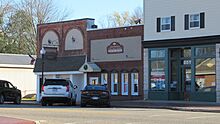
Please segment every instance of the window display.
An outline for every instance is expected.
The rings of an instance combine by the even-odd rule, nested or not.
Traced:
[[[165,61],[161,61],[163,60],[159,61],[152,61],[151,64],[150,81],[151,81],[151,90],[165,90]]]

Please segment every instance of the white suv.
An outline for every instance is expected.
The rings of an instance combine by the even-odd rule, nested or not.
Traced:
[[[42,106],[51,105],[54,103],[68,103],[68,105],[75,105],[76,101],[76,96],[77,98],[75,91],[73,90],[77,88],[76,84],[74,87],[71,81],[63,79],[46,79],[42,87],[41,98],[41,104]]]

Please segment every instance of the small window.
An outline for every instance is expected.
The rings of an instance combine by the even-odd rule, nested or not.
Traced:
[[[138,78],[138,73],[131,73],[131,78],[132,88],[131,86],[132,90],[132,95],[138,95],[138,90],[139,88],[138,81],[139,83]]]
[[[197,56],[216,56],[216,50],[215,46],[209,46],[205,47],[197,47],[195,50],[196,57]]]
[[[200,14],[191,14],[190,17],[190,21],[189,19],[190,23],[190,29],[195,28],[200,28]]]
[[[13,89],[15,87],[10,83],[8,83],[9,88]]]
[[[186,14],[185,17],[185,30],[194,29],[201,29],[205,28],[205,12],[200,12],[202,13],[192,14]]]
[[[162,33],[164,31],[171,31],[171,17],[163,17],[165,18],[161,18],[161,29]]]
[[[122,95],[128,95],[128,73],[121,73],[121,80],[122,84],[121,82],[122,88]]]

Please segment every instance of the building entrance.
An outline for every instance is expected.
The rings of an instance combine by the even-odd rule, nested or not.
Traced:
[[[168,82],[169,88],[169,100],[186,100],[186,101],[190,100],[191,84],[192,83],[191,76],[192,71],[191,66],[191,48],[176,48],[174,49],[169,49],[169,84]]]

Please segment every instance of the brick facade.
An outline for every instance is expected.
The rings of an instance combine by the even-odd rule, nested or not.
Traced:
[[[108,73],[108,88],[111,89],[111,72],[117,72],[119,77],[118,78],[118,95],[112,95],[112,99],[115,100],[133,100],[142,99],[144,98],[143,85],[143,54],[142,56],[141,54],[142,58],[141,60],[131,61],[124,61],[96,62],[97,65],[101,68],[104,73]],[[91,54],[90,56],[91,50],[91,44],[92,40],[106,39],[115,38],[128,37],[137,36],[141,36],[143,40],[143,26],[141,25],[139,26],[123,27],[119,28],[105,29],[98,30],[94,30],[88,31],[88,38],[89,46],[88,48],[90,52],[89,53],[89,61],[91,56]],[[139,95],[135,96],[131,95],[131,73],[134,71],[132,70],[137,70],[139,74],[139,79],[138,77],[139,83],[139,92],[138,90]],[[121,87],[121,83],[120,82],[122,81],[121,77],[121,73],[125,71],[127,73],[129,73],[128,82],[128,95],[122,95]],[[88,79],[89,81],[89,77],[99,77],[99,82],[101,82],[101,73],[88,73],[87,81]]]
[[[59,38],[59,42],[60,46],[59,47],[58,56],[65,56],[80,55],[84,55],[88,53],[88,49],[87,49],[88,44],[87,39],[87,19],[80,19],[78,20],[68,21],[43,24],[38,25],[38,34],[37,51],[37,56],[39,56],[40,50],[42,45],[42,41],[45,34],[49,31],[53,31],[57,34]],[[70,29],[76,29],[80,30],[83,36],[84,42],[83,40],[84,48],[85,49],[79,50],[65,50],[65,39],[67,34]]]
[[[37,57],[41,58],[40,57],[40,50],[42,46],[43,39],[45,35],[48,31],[52,31],[55,32],[58,37],[59,42],[58,51],[57,57],[76,56],[82,55],[86,55],[88,59],[87,61],[90,62],[91,54],[91,44],[92,40],[115,38],[131,37],[140,36],[142,41],[143,37],[143,25],[139,25],[126,27],[115,28],[105,29],[88,29],[88,20],[92,20],[93,22],[93,19],[80,19],[78,20],[66,21],[62,22],[58,22],[38,25],[38,32],[37,53]],[[99,84],[101,81],[101,74],[103,71],[108,72],[108,81],[112,80],[110,75],[112,71],[116,71],[118,74],[118,95],[116,96],[112,96],[113,101],[114,100],[123,100],[142,99],[144,98],[143,83],[143,56],[142,54],[143,50],[141,44],[141,53],[139,48],[138,50],[141,54],[140,60],[121,61],[113,60],[115,61],[101,62],[95,62],[95,65],[96,64],[101,68],[102,72],[98,72],[87,73],[87,84],[89,84],[89,78],[92,77],[98,77],[99,79]],[[71,29],[77,29],[82,33],[83,37],[83,49],[79,50],[65,50],[65,41],[67,34]],[[128,80],[129,78],[128,85],[128,95],[124,96],[122,96],[121,92],[121,73],[125,71],[129,73]],[[133,72],[137,72],[138,74],[138,95],[135,95],[135,96],[131,94],[131,73]],[[107,88],[111,89],[110,81]]]

